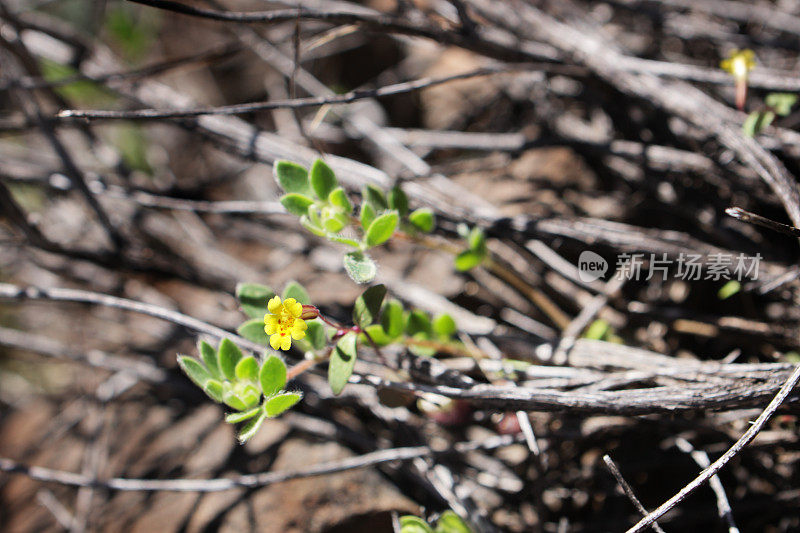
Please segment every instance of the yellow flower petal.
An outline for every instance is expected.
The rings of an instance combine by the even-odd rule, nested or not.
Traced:
[[[276,316],[269,315],[265,321],[265,332],[269,335],[271,335],[278,332],[279,328],[279,322]]]
[[[306,337],[306,332],[303,330],[298,330],[293,328],[291,332],[291,338],[294,340],[300,340]]]
[[[281,299],[279,296],[275,296],[269,300],[268,304],[268,308],[269,312],[273,314],[277,314],[282,307],[281,303]]]
[[[298,318],[302,315],[303,305],[298,302],[290,303],[288,301],[284,304],[286,309],[291,313],[293,317]]]
[[[291,337],[287,335],[288,336],[286,336],[282,338],[282,342],[280,348],[283,350],[289,350],[291,347]]]
[[[280,348],[281,344],[281,335],[277,333],[274,334],[270,336],[270,346],[274,349],[276,350]]]

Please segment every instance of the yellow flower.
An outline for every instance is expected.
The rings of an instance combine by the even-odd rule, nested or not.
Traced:
[[[750,71],[754,68],[756,64],[754,52],[749,49],[733,49],[727,58],[720,63],[720,67],[731,74],[737,79],[746,79]]]
[[[280,297],[276,296],[268,301],[268,314],[264,316],[265,331],[270,337],[270,344],[273,349],[289,350],[291,346],[291,341],[303,339],[306,335],[307,324],[303,319],[303,306],[293,298],[288,298],[282,302]]]

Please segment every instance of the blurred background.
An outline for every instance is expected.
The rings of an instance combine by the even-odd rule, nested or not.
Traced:
[[[646,508],[654,509],[700,472],[690,446],[716,459],[744,432],[799,360],[797,239],[732,219],[724,210],[735,205],[787,224],[798,225],[798,112],[790,111],[752,138],[741,131],[747,113],[764,111],[768,93],[797,93],[800,7],[796,1],[638,0],[558,2],[409,0],[271,2],[232,0],[185,0],[180,4],[218,13],[299,12],[274,23],[246,23],[177,13],[170,3],[105,0],[0,0],[0,408],[0,456],[20,465],[41,466],[94,479],[211,479],[265,471],[288,472],[381,449],[427,445],[441,448],[513,435],[503,446],[390,463],[260,487],[208,493],[79,488],[18,473],[0,472],[0,531],[258,531],[393,532],[396,515],[411,514],[433,519],[449,508],[465,516],[476,531],[625,531],[641,517],[601,461],[609,453]],[[476,345],[496,366],[441,354],[432,364],[469,380],[545,391],[622,394],[607,410],[549,405],[523,413],[498,401],[455,402],[433,415],[412,398],[399,403],[370,384],[352,385],[335,398],[326,383],[324,366],[294,382],[306,397],[290,414],[266,422],[255,438],[240,447],[221,407],[211,402],[177,370],[176,353],[194,354],[197,329],[121,308],[103,296],[124,298],[184,314],[233,332],[244,318],[232,293],[243,280],[281,288],[296,279],[328,315],[346,322],[361,288],[343,274],[340,247],[305,231],[281,206],[271,164],[282,158],[308,164],[323,153],[355,201],[364,183],[403,184],[413,207],[430,206],[437,214],[436,237],[465,247],[458,225],[483,227],[492,253],[520,282],[482,268],[456,272],[452,255],[399,240],[375,252],[381,282],[410,308],[453,313],[468,346]],[[797,413],[794,395],[767,427],[719,476],[732,513],[720,519],[719,494],[704,486],[660,522],[666,531],[800,531]],[[618,257],[622,254],[761,254],[759,275],[732,285],[723,280],[637,279],[610,288]],[[65,109],[178,110],[341,94],[419,80],[419,87],[351,103],[174,118],[76,119],[57,114]],[[398,353],[396,367],[367,354],[355,373],[438,386],[457,383],[419,366],[421,357]],[[757,59],[744,111],[734,107],[734,79],[718,65],[734,49],[752,48]],[[551,358],[587,334],[590,340],[646,350],[645,359],[591,357]],[[697,390],[698,407],[669,412],[669,401],[631,408],[623,394],[652,387],[678,398]],[[587,248],[609,260],[608,284],[580,282],[573,266]],[[670,379],[652,369],[719,363],[720,373]],[[724,373],[738,363],[753,365],[738,382]],[[536,450],[521,432],[527,420],[536,436]],[[724,398],[707,410],[701,391]],[[472,77],[444,82],[441,78],[465,73]],[[516,371],[497,370],[509,358]]]

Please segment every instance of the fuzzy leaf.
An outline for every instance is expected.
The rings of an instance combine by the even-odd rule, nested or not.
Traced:
[[[736,280],[730,280],[721,287],[718,292],[718,299],[722,300],[726,299],[738,293],[741,289],[741,283]]]
[[[257,415],[262,408],[263,407],[259,406],[254,408],[247,411],[233,413],[226,415],[225,420],[226,423],[235,424],[243,422]]]
[[[327,340],[325,331],[325,327],[321,322],[315,321],[311,321],[307,323],[308,327],[306,331],[306,337],[314,350],[319,350],[325,347]]]
[[[320,237],[325,237],[326,233],[319,223],[314,223],[307,215],[303,215],[300,219],[300,224],[307,230],[313,234]]]
[[[590,324],[582,336],[584,338],[595,340],[602,340],[611,332],[611,326],[607,321],[602,319],[597,319]]]
[[[224,387],[220,381],[212,379],[212,380],[207,381],[203,389],[206,394],[213,400],[218,403],[223,403]]]
[[[257,379],[259,372],[259,368],[257,360],[252,356],[246,356],[238,362],[235,368],[236,379],[254,381]]]
[[[353,320],[355,324],[363,328],[375,322],[379,317],[382,303],[387,291],[385,285],[379,284],[366,289],[356,300],[353,312]]]
[[[796,94],[788,93],[771,93],[766,96],[765,101],[766,105],[772,108],[777,115],[786,116],[791,112],[791,108],[796,104],[798,97]]]
[[[253,283],[239,283],[236,287],[236,296],[244,313],[251,318],[262,318],[267,312],[267,303],[275,294],[272,288],[264,285]]]
[[[360,219],[361,224],[365,231],[370,227],[370,225],[374,220],[376,216],[376,212],[374,207],[370,204],[366,203],[361,204]]]
[[[390,211],[379,216],[371,222],[366,232],[365,239],[366,244],[370,247],[377,246],[384,243],[392,237],[399,221],[399,214],[395,211]]]
[[[312,165],[310,171],[310,183],[313,190],[319,199],[323,200],[327,200],[330,194],[338,185],[334,172],[322,159],[316,159]]]
[[[244,356],[238,346],[229,339],[225,338],[221,342],[219,346],[218,356],[220,369],[224,377],[231,381],[235,379],[235,368],[239,361]]]
[[[223,402],[230,407],[238,411],[243,411],[248,409],[249,405],[242,399],[230,388],[226,388],[223,394]]]
[[[441,339],[449,339],[457,332],[457,327],[453,318],[448,314],[440,314],[435,317],[432,323],[433,332]]]
[[[343,258],[343,263],[347,273],[353,281],[360,284],[367,283],[373,280],[377,274],[377,266],[371,258],[361,251],[347,253]]]
[[[283,292],[282,299],[293,298],[298,302],[305,305],[311,305],[311,301],[307,291],[305,289],[301,284],[295,281],[290,281],[285,287]]]
[[[243,337],[251,341],[264,346],[268,345],[269,339],[264,328],[265,324],[263,319],[253,318],[241,324],[237,329],[237,333]]]
[[[297,216],[300,217],[307,214],[309,207],[315,203],[313,199],[303,194],[297,193],[290,193],[280,197],[280,202],[288,212]]]
[[[349,378],[353,371],[357,356],[356,349],[356,345],[357,335],[353,332],[349,332],[340,339],[337,344],[331,355],[328,374],[328,380],[332,390],[336,395],[340,394],[347,383]]]
[[[203,389],[205,385],[212,377],[206,367],[193,357],[185,356],[179,356],[178,358],[179,366],[183,371],[195,384]]]
[[[394,339],[402,335],[405,326],[403,305],[398,300],[389,300],[384,306],[381,316],[381,324],[385,333],[391,338]]]
[[[410,213],[409,218],[409,222],[420,231],[425,232],[430,232],[433,230],[435,223],[434,215],[432,210],[427,208],[420,208]]]
[[[265,411],[261,409],[257,417],[249,420],[238,436],[238,441],[242,444],[246,443],[249,439],[253,437],[260,428],[267,416]]]
[[[469,249],[481,256],[485,256],[487,251],[485,234],[481,228],[476,226],[470,232],[468,238]]]
[[[775,114],[770,111],[755,111],[750,113],[744,122],[742,128],[743,132],[746,136],[753,137],[761,132],[765,128],[769,126],[775,118]]]
[[[216,349],[206,342],[202,340],[198,342],[198,351],[205,366],[211,376],[216,379],[220,379],[222,376],[218,362]]]
[[[400,533],[434,533],[433,529],[421,518],[411,515],[407,515],[405,516],[401,516],[399,520],[400,524]]]
[[[378,187],[371,184],[366,184],[362,190],[362,203],[367,203],[372,205],[377,213],[378,212],[388,209],[388,203],[384,192]]]
[[[294,392],[287,392],[275,396],[266,401],[264,408],[268,417],[272,418],[278,416],[293,406],[302,399],[302,394]]]
[[[471,528],[456,513],[449,509],[442,514],[437,523],[435,533],[472,533]]]
[[[277,161],[273,168],[275,177],[278,183],[286,193],[299,193],[308,196],[311,192],[309,184],[307,169],[296,163],[288,161]]]
[[[360,242],[354,239],[340,235],[327,234],[327,237],[329,240],[355,248],[360,248],[361,244]]]
[[[337,187],[328,195],[328,200],[331,204],[340,208],[348,215],[352,212],[353,206],[343,188]]]
[[[406,216],[409,211],[409,204],[407,196],[399,185],[395,185],[389,193],[388,199],[389,207],[398,211],[400,216]]]
[[[409,315],[406,326],[406,333],[413,336],[414,335],[421,332],[429,336],[433,333],[431,321],[429,317],[425,312],[418,310],[414,310]]]
[[[394,338],[389,337],[384,330],[384,328],[379,324],[373,324],[363,329],[369,336],[378,346],[385,346],[391,344]],[[365,335],[363,341],[368,342]]]
[[[471,250],[465,250],[456,256],[454,263],[456,269],[460,271],[467,271],[481,264],[484,258],[485,257]]]
[[[285,386],[287,379],[287,371],[284,362],[278,357],[273,355],[268,357],[262,366],[259,375],[262,391],[265,396],[269,397],[279,392]]]

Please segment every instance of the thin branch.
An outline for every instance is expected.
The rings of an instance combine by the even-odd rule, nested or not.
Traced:
[[[416,446],[381,450],[340,460],[319,463],[310,467],[293,471],[271,472],[243,475],[231,478],[158,480],[123,478],[100,479],[70,472],[22,464],[7,458],[0,458],[0,471],[22,474],[38,481],[52,482],[67,486],[100,488],[123,491],[217,492],[243,487],[250,488],[266,486],[295,479],[327,475],[354,469],[358,469],[393,461],[405,461],[420,457],[451,453],[451,450],[436,450],[429,446]],[[505,435],[482,440],[457,443],[451,448],[459,453],[482,449],[492,449],[510,445],[518,441],[517,437]]]
[[[521,65],[509,67],[486,67],[459,74],[438,78],[424,78],[390,85],[374,89],[365,89],[352,91],[339,95],[300,98],[212,107],[178,110],[145,109],[130,111],[96,110],[63,110],[58,113],[57,118],[93,119],[91,120],[108,119],[145,120],[172,118],[185,118],[206,115],[235,115],[274,109],[297,109],[317,106],[352,103],[359,100],[407,93],[459,80],[531,69],[546,68],[546,65]]]
[[[627,482],[614,462],[609,455],[603,455],[603,460],[606,466],[626,495],[640,513],[645,516],[647,515],[647,511],[635,494],[631,486]],[[656,521],[651,524],[652,529],[660,533],[665,533]]]
[[[675,495],[660,506],[627,531],[626,533],[637,533],[654,522],[692,493],[707,482],[723,468],[734,457],[751,442],[762,429],[766,423],[786,399],[800,379],[800,365],[798,365],[793,373],[786,381],[770,403],[752,425],[730,449]]]
[[[709,485],[716,495],[719,516],[727,522],[729,533],[739,533],[739,530],[734,520],[732,510],[723,486],[721,481],[718,475],[714,475],[709,481]],[[708,468],[711,463],[707,453],[700,450],[696,450],[692,444],[682,437],[675,440],[677,447],[685,453],[689,454],[692,459],[702,468]]]

